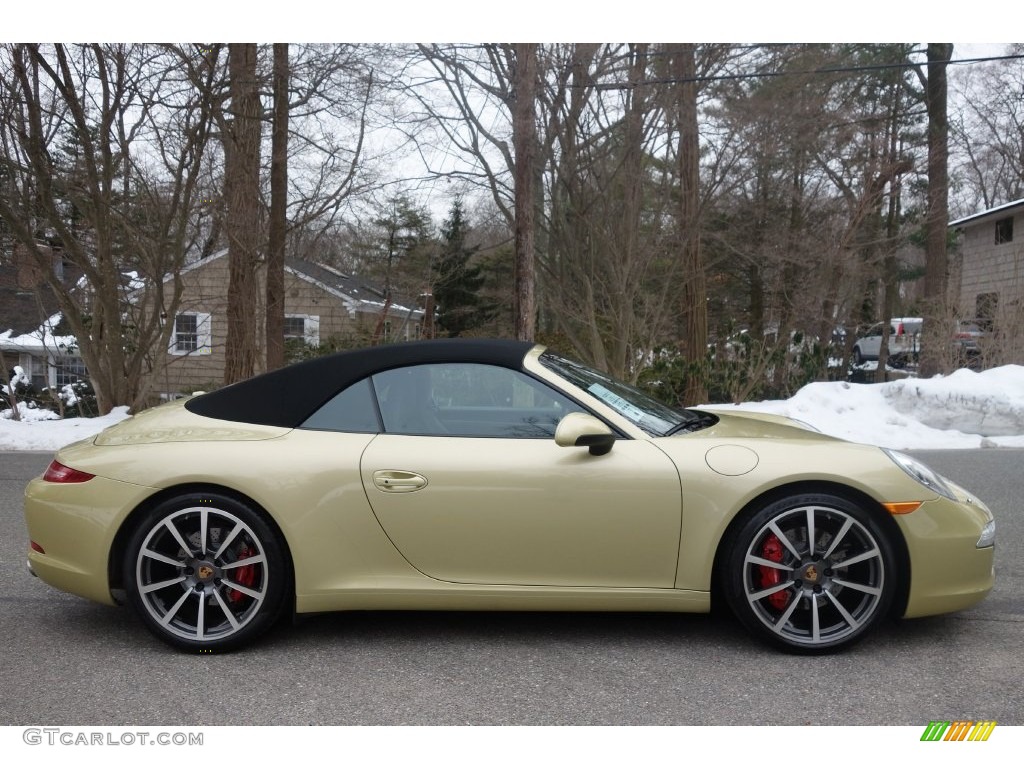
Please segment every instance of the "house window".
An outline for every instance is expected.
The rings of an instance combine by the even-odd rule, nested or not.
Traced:
[[[302,341],[309,346],[318,346],[320,342],[319,337],[319,317],[311,315],[286,315],[284,321],[284,337],[286,342],[290,340]]]
[[[998,307],[998,292],[979,293],[976,297],[976,310],[975,319],[977,324],[982,330],[992,332]]]
[[[169,352],[176,355],[199,354],[211,354],[211,340],[210,336],[211,316],[206,313],[182,313],[175,316],[174,332],[171,340]]]
[[[996,221],[995,226],[995,245],[1003,244],[1013,242],[1013,218],[1009,217]]]
[[[176,316],[175,327],[175,341],[174,345],[175,351],[182,353],[195,352],[198,347],[198,319],[196,315],[186,314],[182,314]]]
[[[55,375],[55,383],[56,387],[61,387],[86,379],[88,375],[85,364],[81,357],[75,356],[59,356],[54,359]]]
[[[19,358],[19,363],[24,371],[30,378],[35,389],[39,391],[49,386],[47,375],[47,366],[46,362],[27,353],[22,353]],[[11,377],[11,372],[9,369],[6,373],[9,381]]]
[[[305,340],[305,320],[303,317],[289,316],[284,317],[284,335],[285,339],[300,339]]]

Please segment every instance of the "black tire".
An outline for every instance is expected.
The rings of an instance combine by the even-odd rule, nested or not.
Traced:
[[[865,361],[859,347],[854,347],[852,354],[853,365],[857,366],[861,365]]]
[[[871,513],[842,497],[826,494],[803,494],[782,499],[754,513],[734,531],[726,545],[721,574],[724,597],[737,619],[756,636],[786,651],[811,654],[844,649],[862,638],[887,617],[897,588],[894,550],[887,534]]]
[[[162,502],[139,519],[127,544],[123,565],[123,580],[129,600],[153,635],[175,647],[192,652],[230,651],[254,640],[276,621],[286,603],[292,581],[287,559],[277,535],[258,512],[232,498],[216,494],[189,494]]]

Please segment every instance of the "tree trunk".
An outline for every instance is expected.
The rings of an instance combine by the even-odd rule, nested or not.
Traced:
[[[535,268],[535,167],[537,155],[536,107],[537,44],[520,43],[515,45],[515,58],[513,124],[515,216],[514,243],[515,321],[516,339],[529,341],[534,339],[536,320]]]
[[[708,335],[706,297],[706,279],[702,257],[699,230],[699,142],[697,119],[697,93],[695,44],[671,45],[674,78],[676,82],[679,175],[680,181],[680,201],[678,227],[680,235],[680,258],[682,262],[682,294],[683,344],[687,359],[696,370],[704,371]],[[708,393],[704,376],[691,376],[687,380],[684,396],[684,404],[696,405],[707,401]]]
[[[266,370],[273,370],[284,366],[284,272],[287,217],[288,124],[289,114],[289,82],[288,43],[274,43],[273,48],[273,119],[270,182],[270,198],[269,243],[267,258],[265,335],[266,353]]]
[[[947,301],[948,275],[947,233],[948,223],[948,133],[946,65],[953,53],[953,45],[949,43],[930,43],[927,48],[928,68],[926,91],[928,118],[928,207],[925,225],[926,265],[925,280],[925,298],[923,318],[920,375],[926,378],[942,372],[950,339]]]
[[[225,199],[227,206],[227,230],[229,253],[229,283],[228,290],[226,355],[224,383],[229,384],[251,377],[255,373],[257,352],[257,316],[260,207],[259,173],[260,169],[261,108],[257,78],[257,44],[229,44],[229,59],[231,118],[225,141]]]

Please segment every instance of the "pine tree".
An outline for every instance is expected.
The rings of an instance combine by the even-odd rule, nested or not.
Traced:
[[[441,228],[442,240],[441,252],[434,270],[434,299],[438,308],[437,325],[450,337],[456,337],[487,322],[494,314],[494,308],[478,294],[484,282],[484,277],[479,266],[470,266],[470,260],[480,247],[466,245],[469,227],[464,217],[461,200],[457,198]]]

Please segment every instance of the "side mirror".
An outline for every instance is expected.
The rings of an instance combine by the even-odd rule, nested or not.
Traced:
[[[616,439],[615,434],[606,424],[590,414],[575,412],[566,415],[557,426],[555,434],[555,443],[562,447],[588,447],[591,454],[597,456],[607,454],[611,449]]]

